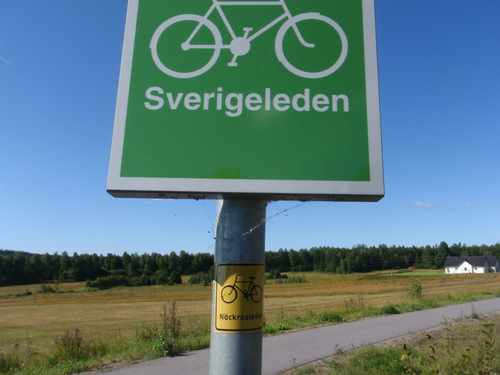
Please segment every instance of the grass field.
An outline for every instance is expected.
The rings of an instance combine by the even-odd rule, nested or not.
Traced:
[[[121,341],[128,342],[134,341],[138,332],[146,327],[159,324],[162,307],[175,301],[178,307],[177,316],[182,323],[182,329],[209,332],[211,308],[211,287],[184,285],[123,288],[94,292],[85,292],[84,283],[58,284],[58,293],[40,293],[40,285],[21,286],[0,288],[0,353],[6,353],[16,348],[29,351],[43,357],[55,349],[55,339],[78,327],[85,338],[107,342]],[[392,271],[365,274],[337,275],[318,273],[301,273],[296,276],[305,276],[306,283],[276,284],[272,279],[265,284],[264,312],[266,324],[271,325],[285,319],[290,322],[301,317],[335,311],[344,312],[351,310],[362,315],[363,311],[372,310],[390,305],[411,305],[405,293],[413,279],[418,279],[423,286],[423,298],[437,305],[489,297],[500,296],[500,274],[470,275],[446,275],[435,271],[403,272]],[[305,319],[300,326],[313,325]],[[355,319],[358,315],[352,314],[350,319]]]

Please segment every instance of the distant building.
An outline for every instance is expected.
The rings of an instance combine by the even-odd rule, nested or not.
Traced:
[[[447,257],[445,261],[445,270],[447,274],[481,273],[495,273],[500,271],[500,265],[498,257],[494,256],[465,256],[463,257]]]
[[[487,256],[490,267],[490,272],[494,272],[495,273],[500,272],[500,260],[495,256]]]

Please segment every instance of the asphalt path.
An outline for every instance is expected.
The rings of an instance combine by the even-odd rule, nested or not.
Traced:
[[[442,325],[445,317],[449,320],[454,320],[473,315],[474,313],[481,314],[500,312],[500,298],[449,306],[415,312],[366,319],[359,321],[310,329],[264,338],[263,343],[263,368],[262,375],[275,375],[298,366],[304,365],[333,355],[339,350],[345,351],[400,337],[408,334],[426,330]],[[206,349],[171,358],[168,357],[133,365],[106,373],[108,375],[207,375],[209,364],[209,349]]]

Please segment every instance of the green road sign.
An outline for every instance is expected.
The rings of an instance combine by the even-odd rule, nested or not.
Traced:
[[[254,195],[262,199],[339,200],[378,200],[384,195],[373,0],[273,0],[269,1],[169,0],[129,0],[128,11],[107,191],[116,196],[212,198],[235,195]]]

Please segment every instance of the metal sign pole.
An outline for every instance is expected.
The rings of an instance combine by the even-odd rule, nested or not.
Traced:
[[[264,265],[265,257],[265,218],[267,202],[258,200],[218,200],[218,217],[216,235],[215,258],[216,269],[213,287],[212,320],[212,327],[210,351],[210,375],[260,375],[262,371],[262,340]]]

